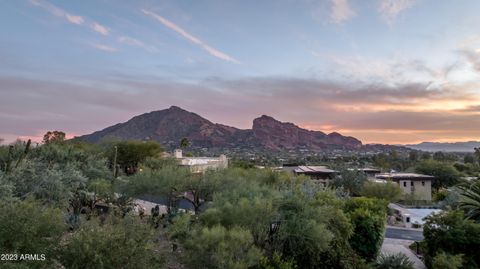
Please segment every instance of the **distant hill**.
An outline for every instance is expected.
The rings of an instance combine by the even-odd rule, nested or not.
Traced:
[[[292,123],[281,122],[269,116],[264,115],[253,120],[252,129],[240,129],[212,122],[196,114],[173,105],[168,109],[150,112],[134,117],[126,122],[117,124],[91,134],[76,138],[95,143],[111,139],[155,140],[170,149],[177,147],[181,138],[187,137],[194,148],[250,148],[270,150],[270,151],[307,149],[315,151],[342,149],[356,150],[362,147],[362,142],[354,137],[344,136],[336,132],[328,134],[322,132],[303,129]]]
[[[473,152],[475,147],[476,148],[480,147],[480,141],[470,141],[468,142],[456,142],[450,143],[428,142],[424,142],[417,144],[403,145],[406,147],[418,150],[433,152],[441,151],[446,152]]]

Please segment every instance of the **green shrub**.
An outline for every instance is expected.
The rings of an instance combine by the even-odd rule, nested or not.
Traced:
[[[441,253],[435,256],[432,263],[432,268],[439,269],[458,269],[462,267],[463,256],[462,254],[454,255],[450,255],[443,252],[441,252]]]
[[[376,269],[414,269],[413,264],[414,266],[414,262],[410,261],[406,255],[402,253],[390,254],[391,255],[384,254],[382,253],[377,259],[375,263],[373,263],[373,267]]]

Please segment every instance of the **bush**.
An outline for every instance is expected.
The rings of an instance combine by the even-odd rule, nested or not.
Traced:
[[[450,255],[443,252],[434,257],[432,264],[432,267],[436,269],[457,269],[461,268],[462,264],[463,256],[462,254],[454,255]]]
[[[227,229],[221,226],[215,226],[211,228],[202,228],[193,232],[190,237],[186,239],[184,260],[190,268],[236,268],[234,269],[249,268],[258,264],[262,256],[260,250],[254,246],[252,236],[249,231],[238,227],[230,229]]]
[[[64,247],[61,254],[61,262],[65,267],[74,269],[93,268],[113,269],[120,268],[129,269],[158,268],[162,263],[161,257],[153,248],[153,233],[148,226],[131,216],[122,219],[110,218],[102,225],[94,220],[85,224],[73,234]]]
[[[382,253],[378,258],[374,264],[373,262],[373,267],[376,269],[414,269],[413,264],[414,266],[414,262],[410,261],[406,255],[402,253],[393,254],[387,255]]]
[[[355,170],[343,170],[339,176],[335,177],[333,181],[333,185],[338,188],[339,187],[343,187],[344,190],[348,191],[349,194],[353,196],[357,196],[359,195],[363,185],[367,180],[367,177],[365,173],[361,171]]]
[[[384,199],[390,202],[394,202],[399,200],[402,195],[402,191],[399,185],[390,181],[386,183],[365,182],[361,191],[361,195],[366,197],[373,198]]]
[[[44,206],[35,201],[29,199],[25,201],[20,201],[0,202],[0,253],[13,253],[22,254],[26,253],[35,254],[44,254],[46,258],[46,262],[26,262],[29,268],[41,268],[45,266],[45,263],[51,264],[56,257],[61,236],[66,229],[63,219],[63,215],[59,209]]]

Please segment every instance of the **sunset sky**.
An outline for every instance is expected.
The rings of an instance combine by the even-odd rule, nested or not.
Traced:
[[[480,0],[189,0],[143,0],[135,1],[101,0],[68,1],[36,0],[0,0],[0,137],[8,142],[18,138],[39,137],[48,130],[63,130],[70,136],[86,134],[129,119],[135,115],[176,105],[213,121],[241,128],[251,128],[253,118],[265,114],[310,129],[355,136],[365,143],[414,143],[424,141],[459,141],[480,140]]]

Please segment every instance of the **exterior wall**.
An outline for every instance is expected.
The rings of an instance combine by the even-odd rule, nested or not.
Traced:
[[[330,184],[331,180],[331,175],[329,174],[313,174],[301,173],[297,173],[300,175],[304,175],[310,178],[314,183],[319,184],[323,186],[327,186]]]
[[[403,179],[398,181],[398,183],[404,194],[414,194],[415,201],[416,200],[432,201],[431,200],[431,180],[415,180]]]
[[[190,165],[189,167],[191,172],[194,173],[203,173],[210,169],[216,169],[220,168],[218,164],[217,163],[214,163],[210,164],[194,165]]]
[[[414,186],[415,194],[418,198],[416,199],[430,201],[432,200],[431,189],[431,180],[427,180],[419,181],[421,180],[417,181],[414,181]],[[423,185],[422,183],[423,181]]]
[[[228,160],[226,156],[222,155],[218,158],[212,158],[205,162],[207,163],[200,163],[194,164],[190,163],[190,159],[188,158],[184,158],[180,160],[180,164],[184,166],[188,166],[189,167],[191,172],[194,173],[203,173],[210,169],[224,169],[228,167]]]
[[[179,159],[183,158],[182,150],[178,149],[175,149],[174,153],[174,157],[178,159]]]

